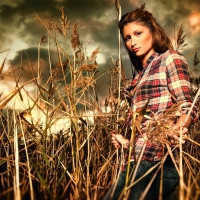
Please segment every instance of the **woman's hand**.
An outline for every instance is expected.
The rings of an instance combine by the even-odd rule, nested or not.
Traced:
[[[182,128],[176,125],[173,128],[172,126],[172,130],[171,133],[167,136],[169,136],[170,142],[172,146],[178,143],[184,144],[188,136],[187,137],[188,128],[184,127],[182,127]],[[182,138],[180,137],[182,134]]]
[[[176,123],[172,128],[172,130],[170,134],[167,136],[169,136],[170,142],[172,146],[176,144],[177,142],[183,144],[184,144],[187,138],[188,138],[187,134],[189,126],[191,125],[191,121],[192,121],[190,116],[188,117],[187,118],[187,114],[182,114]],[[182,135],[182,138],[179,137]]]
[[[128,148],[129,147],[125,144],[129,144],[129,140],[124,138],[121,134],[114,134],[112,131],[111,133],[111,137],[112,135],[111,140],[112,144],[116,147],[114,148],[119,148],[121,144],[122,144],[124,148]]]

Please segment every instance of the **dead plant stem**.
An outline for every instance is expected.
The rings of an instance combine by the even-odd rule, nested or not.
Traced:
[[[20,124],[22,132],[23,137],[24,147],[26,155],[27,161],[28,175],[30,187],[30,199],[33,200],[34,200],[34,194],[32,181],[31,174],[30,164],[29,160],[28,149],[26,143],[25,137],[24,130],[22,126],[21,120],[20,119]]]
[[[15,200],[21,200],[20,182],[19,169],[19,156],[18,141],[17,128],[16,123],[16,119],[15,112],[13,112],[14,128],[14,146],[15,162],[15,191],[14,189],[15,193],[15,197],[14,195]]]
[[[183,124],[181,121],[180,126],[180,139],[179,143],[180,143],[179,147],[180,151],[179,157],[180,161],[179,165],[180,175],[180,181],[179,196],[179,200],[184,200],[184,187],[185,183],[184,185],[183,172],[183,164],[182,149],[182,140],[183,142],[182,138],[183,134],[182,133],[182,128]]]

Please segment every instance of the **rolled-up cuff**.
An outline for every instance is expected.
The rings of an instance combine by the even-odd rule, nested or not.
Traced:
[[[185,102],[180,105],[182,113],[187,114],[190,112],[192,105],[192,103],[190,102]],[[199,116],[197,107],[195,104],[194,107],[193,107],[191,112],[190,115],[193,123],[194,123],[198,120]]]

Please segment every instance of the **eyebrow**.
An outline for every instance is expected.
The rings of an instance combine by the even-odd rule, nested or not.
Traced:
[[[138,31],[142,31],[142,29],[137,29],[132,32],[134,33]],[[129,36],[129,34],[125,35],[124,34],[124,38],[126,36]]]
[[[136,29],[136,30],[132,32],[141,31],[142,31],[142,29]]]

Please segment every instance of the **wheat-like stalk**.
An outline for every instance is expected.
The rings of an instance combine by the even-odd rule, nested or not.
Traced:
[[[4,68],[5,58],[1,66],[1,77],[5,78],[12,75],[17,87],[9,94],[1,97],[0,104],[0,132],[0,172],[1,176],[0,189],[0,198],[11,199],[15,191],[17,198],[44,199],[102,199],[108,189],[118,178],[121,171],[124,149],[114,149],[110,141],[110,132],[114,130],[128,137],[129,132],[126,127],[126,119],[129,107],[121,92],[121,87],[127,84],[120,55],[121,51],[119,46],[119,54],[117,59],[111,56],[112,61],[107,71],[100,73],[96,60],[101,47],[95,48],[89,56],[87,50],[81,42],[81,35],[78,31],[78,24],[76,23],[71,27],[70,21],[66,15],[63,7],[60,7],[61,15],[58,19],[54,15],[46,22],[35,13],[37,18],[48,33],[48,37],[40,38],[37,55],[38,59],[36,67],[26,52],[26,58],[21,57],[21,62],[19,66],[11,71],[5,72]],[[148,141],[159,142],[167,146],[168,152],[172,159],[179,174],[183,179],[180,194],[184,192],[187,199],[191,197],[198,199],[199,181],[199,120],[191,129],[190,136],[180,152],[182,157],[181,162],[182,170],[176,163],[173,155],[174,149],[170,149],[168,138],[173,121],[178,118],[179,104],[175,104],[172,108],[161,114],[154,113],[147,130]],[[42,79],[44,75],[42,70],[43,64],[41,60],[41,47],[47,39],[48,45],[48,60],[50,72],[46,80]],[[125,198],[129,195],[130,188],[140,180],[134,180],[140,161],[139,157],[132,173],[132,183],[129,182],[131,176],[127,177],[126,186],[121,196]],[[107,72],[110,81],[107,98],[101,99],[97,92],[101,86],[99,82],[104,81]],[[24,109],[14,113],[15,108],[10,109],[6,107],[13,99],[19,99]],[[144,108],[139,117],[135,119],[133,131],[131,137],[131,142],[134,142],[135,129],[140,126]],[[179,48],[183,47],[185,38],[180,30],[178,36]],[[37,90],[37,96],[33,95],[25,87],[30,84]],[[121,8],[119,1],[115,1],[119,21],[121,13]],[[31,80],[23,84],[22,74]],[[194,66],[199,65],[196,53],[194,59]],[[30,70],[30,74],[23,66],[25,62]],[[162,163],[157,164],[158,169],[162,169]],[[151,182],[146,189],[143,198],[148,191]],[[57,59],[55,63],[51,62],[53,57]],[[199,105],[198,95],[195,101]],[[144,176],[151,172],[154,168],[148,171]],[[62,41],[64,41],[61,46],[58,41]],[[92,124],[88,119],[92,117]],[[89,114],[84,114],[89,109]],[[36,116],[36,110],[38,110],[38,116]],[[197,94],[198,89],[193,92]]]

